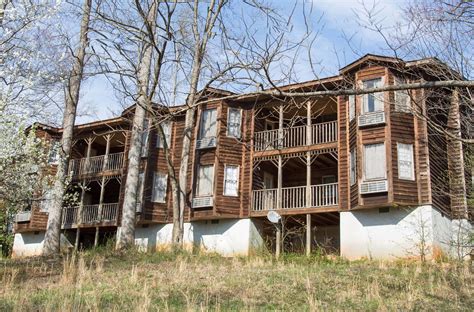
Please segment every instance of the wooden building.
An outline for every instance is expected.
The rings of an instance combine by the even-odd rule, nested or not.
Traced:
[[[372,257],[381,258],[408,256],[415,252],[417,235],[429,232],[431,251],[440,250],[447,252],[454,213],[449,187],[447,139],[429,124],[431,99],[428,90],[393,91],[351,96],[286,97],[255,94],[236,96],[224,90],[206,89],[201,95],[202,102],[196,110],[196,126],[193,132],[185,215],[185,242],[227,255],[247,254],[256,249],[268,247],[273,244],[274,228],[265,218],[271,209],[282,215],[285,226],[285,249],[308,251],[317,246],[335,251],[348,258]],[[73,158],[70,163],[71,192],[79,199],[63,208],[63,227],[66,238],[85,247],[99,243],[114,235],[120,223],[127,164],[127,156],[133,108],[128,108],[120,117],[76,126]],[[158,248],[170,242],[172,215],[172,198],[163,140],[169,145],[171,162],[177,172],[179,168],[184,127],[183,107],[171,107],[173,118],[161,123],[165,136],[160,138],[150,119],[144,132],[137,212],[136,243],[144,248]],[[409,62],[389,57],[367,55],[343,68],[337,76],[280,87],[285,92],[325,91],[353,88],[369,88],[425,80],[437,80],[427,69],[439,66],[439,62],[433,59]],[[48,197],[45,189],[43,203],[17,215],[15,227],[16,234],[14,251],[18,256],[38,253],[46,226]],[[36,132],[54,145],[62,130],[39,124]],[[456,211],[468,211],[456,201]],[[55,158],[52,154],[51,164],[54,171]],[[470,219],[466,212],[461,218]]]

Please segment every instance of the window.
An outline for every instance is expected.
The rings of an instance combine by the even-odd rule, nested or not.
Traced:
[[[145,120],[143,127],[143,130],[141,138],[142,142],[141,155],[141,157],[145,157],[147,156],[148,148],[148,141],[149,133],[148,124],[149,124],[148,120]]]
[[[48,163],[51,164],[56,164],[58,163],[60,158],[60,154],[61,142],[57,140],[54,140],[50,142],[50,148],[48,158]]]
[[[353,95],[349,95],[349,118],[351,122],[355,117],[355,96]]]
[[[356,182],[357,175],[356,168],[356,152],[354,148],[350,153],[350,184],[351,186],[355,184]]]
[[[159,203],[164,203],[166,202],[167,182],[167,178],[168,178],[167,174],[156,172],[155,171],[153,178],[153,179],[152,202]]]
[[[404,112],[410,112],[410,99],[409,90],[398,90],[394,92],[395,110],[395,111]],[[405,83],[405,81],[399,78],[395,78],[395,85],[399,85]]]
[[[366,181],[370,180],[385,179],[386,177],[386,168],[385,143],[378,143],[376,144],[372,144],[364,145],[364,180]]]
[[[375,93],[365,94],[363,98],[363,113],[368,113],[380,111],[384,111],[383,92],[377,92]],[[376,79],[363,81],[363,88],[366,89],[381,87],[383,85],[382,78]]]
[[[161,123],[161,126],[164,134],[164,138],[166,142],[166,144],[168,148],[170,147],[171,137],[171,133],[172,125],[170,121],[166,121],[166,122]],[[158,132],[157,138],[157,142],[156,146],[159,148],[164,148],[164,143],[159,131]]]
[[[239,171],[239,166],[231,165],[227,165],[225,166],[224,179],[224,195],[229,196],[238,196]]]
[[[136,210],[137,212],[141,212],[142,210],[143,199],[144,187],[144,178],[145,176],[143,172],[139,174],[136,199]]]
[[[211,196],[213,195],[214,175],[214,165],[201,165],[203,166],[199,166],[198,175],[197,186],[197,190],[196,194],[198,197],[201,196]]]
[[[399,179],[411,180],[415,180],[414,169],[413,149],[413,145],[409,144],[397,143],[398,159],[398,175]]]
[[[216,124],[217,126],[217,110],[215,109],[207,109],[209,110],[204,110],[202,111],[200,128],[199,137],[200,139],[207,138],[211,138],[216,136],[217,129]]]
[[[241,126],[242,110],[237,108],[230,108],[230,106],[228,110],[227,129],[227,136],[236,138],[240,139],[241,137]]]

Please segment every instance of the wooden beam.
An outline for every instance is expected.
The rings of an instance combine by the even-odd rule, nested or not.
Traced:
[[[311,232],[311,214],[306,214],[306,256],[310,256],[311,252],[312,233]]]

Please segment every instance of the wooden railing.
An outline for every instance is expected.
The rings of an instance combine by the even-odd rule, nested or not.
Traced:
[[[286,148],[302,146],[335,142],[337,141],[337,121],[331,121],[311,125],[311,140],[308,140],[307,130],[309,126],[299,126],[288,128],[284,128],[282,132],[282,139],[279,141],[279,129],[256,132],[254,138],[254,147],[255,151],[262,151],[282,148],[280,149]]]
[[[62,219],[62,225],[76,226],[79,224],[93,224],[105,222],[113,222],[117,220],[118,212],[118,203],[107,203],[100,205],[86,205],[82,206],[82,211],[80,221],[78,217],[80,209],[80,206],[68,207],[63,208]]]
[[[99,173],[105,171],[113,171],[122,169],[124,164],[124,152],[105,155],[95,156],[87,158],[73,159],[70,162],[69,167],[69,171],[73,176],[78,175]]]
[[[338,206],[338,183],[331,183],[329,184],[311,185],[311,191],[310,198],[306,197],[306,186],[288,187],[281,189],[281,209],[293,209],[310,208],[330,206]],[[272,189],[268,189],[254,190],[253,193],[252,207],[253,211],[262,211],[279,209],[277,200],[278,196],[278,189],[274,188]],[[309,206],[306,202],[309,199]]]

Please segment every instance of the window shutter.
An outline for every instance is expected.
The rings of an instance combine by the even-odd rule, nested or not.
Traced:
[[[372,144],[364,145],[364,180],[386,179],[386,168],[385,143],[379,143],[377,144]]]
[[[413,180],[415,179],[414,172],[414,166],[413,145],[409,144],[397,143],[398,167],[398,171],[399,179]]]
[[[168,178],[167,174],[160,173],[155,171],[154,175],[153,188],[152,201],[158,203],[164,203],[166,202],[167,182]]]
[[[355,117],[355,95],[349,95],[349,118],[351,122]]]
[[[231,196],[238,196],[238,192],[239,172],[239,167],[237,166],[225,166],[224,187],[224,195]]]

